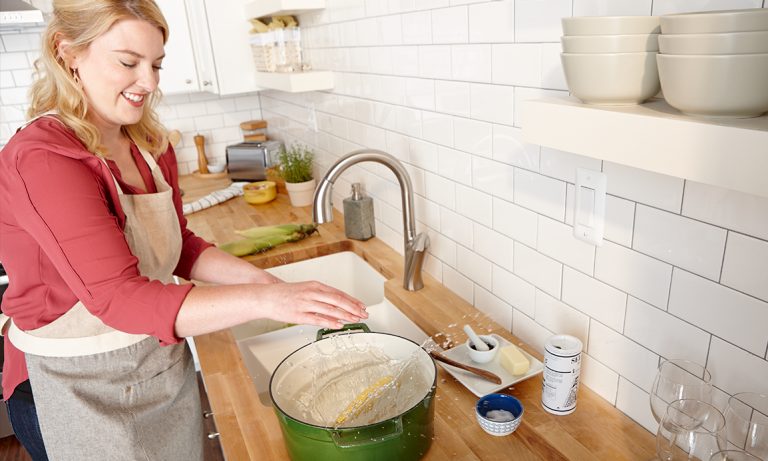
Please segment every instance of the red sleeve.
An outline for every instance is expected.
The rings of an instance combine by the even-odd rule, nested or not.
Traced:
[[[182,251],[179,262],[174,272],[175,275],[189,280],[192,267],[201,253],[206,249],[213,245],[193,233],[187,226],[187,221],[183,214],[183,206],[178,183],[178,168],[174,150],[170,145],[167,152],[158,159],[158,163],[165,178],[173,190],[173,200],[179,220],[182,236]]]
[[[151,281],[138,273],[137,260],[128,247],[117,218],[111,213],[104,180],[106,168],[84,161],[37,148],[18,156],[10,186],[16,200],[14,212],[20,226],[35,239],[67,285],[88,310],[109,326],[125,332],[155,336],[164,343],[174,343],[181,340],[174,333],[175,319],[183,301],[192,286],[166,285],[158,281]]]

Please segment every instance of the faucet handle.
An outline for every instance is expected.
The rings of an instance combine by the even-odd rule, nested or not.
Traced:
[[[423,288],[422,273],[423,260],[426,254],[426,250],[429,246],[429,236],[425,233],[420,233],[410,242],[406,251],[405,269],[403,285],[406,290],[412,291],[416,291]]]
[[[428,235],[424,232],[417,234],[411,243],[411,249],[415,252],[422,252],[426,251],[429,247],[430,241]]]

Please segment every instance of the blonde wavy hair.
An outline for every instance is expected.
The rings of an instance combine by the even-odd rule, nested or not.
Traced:
[[[88,106],[85,94],[59,53],[58,44],[62,38],[71,41],[71,51],[78,52],[87,49],[93,41],[107,31],[117,22],[124,19],[140,19],[154,25],[162,32],[164,45],[168,38],[168,25],[159,8],[153,0],[54,0],[53,16],[43,35],[41,55],[35,62],[34,81],[29,91],[31,103],[27,115],[30,119],[51,110],[57,110],[59,119],[72,129],[89,151],[100,156],[106,155],[105,149],[101,144],[101,135],[96,126],[88,121]],[[149,97],[141,119],[135,124],[123,126],[122,130],[140,147],[150,152],[156,157],[166,151],[168,144],[167,134],[154,110],[162,94],[157,88]]]

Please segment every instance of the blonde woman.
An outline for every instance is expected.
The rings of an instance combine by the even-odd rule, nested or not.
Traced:
[[[191,355],[182,338],[218,330],[260,317],[334,328],[367,317],[363,304],[341,292],[316,282],[287,284],[243,261],[223,253],[190,232],[182,215],[174,153],[153,110],[169,27],[153,0],[54,0],[54,15],[44,35],[42,55],[36,64],[38,72],[31,90],[30,122],[11,139],[0,155],[0,257],[12,281],[3,299],[3,310],[13,320],[4,326],[6,356],[2,384],[14,428],[35,460],[201,460],[202,439],[199,403]],[[172,284],[172,275],[218,284],[204,287]],[[34,400],[23,390],[30,386]]]

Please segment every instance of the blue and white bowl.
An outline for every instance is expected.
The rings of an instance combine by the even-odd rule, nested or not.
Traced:
[[[476,405],[476,417],[481,427],[488,433],[495,436],[505,436],[510,434],[516,430],[521,422],[524,411],[522,403],[516,398],[510,395],[502,394],[488,394],[479,399]],[[488,412],[493,410],[504,410],[511,413],[514,419],[504,422],[494,421],[488,418]]]

